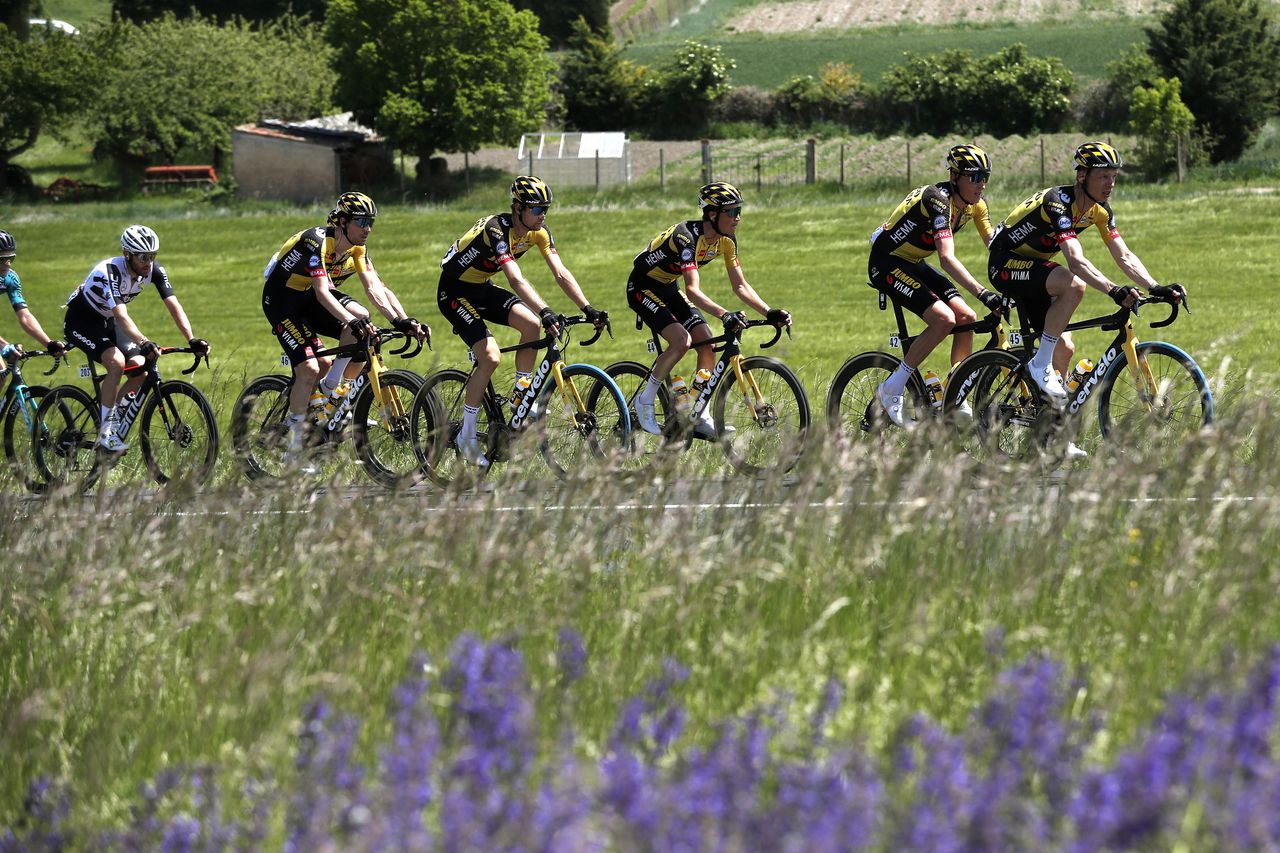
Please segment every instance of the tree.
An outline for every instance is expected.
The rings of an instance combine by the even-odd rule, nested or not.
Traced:
[[[609,19],[610,3],[606,0],[514,0],[515,8],[532,12],[538,19],[540,32],[548,39],[554,48],[568,47],[574,34],[574,24],[579,18],[583,19],[592,32],[601,35],[609,34]]]
[[[1014,44],[979,60],[976,65],[976,77],[972,80],[969,100],[970,108],[980,116],[985,131],[996,136],[1056,130],[1069,113],[1073,76],[1059,58],[1031,56],[1024,44]]]
[[[1151,175],[1168,173],[1176,165],[1177,140],[1190,132],[1194,124],[1194,116],[1180,98],[1180,81],[1159,78],[1149,86],[1136,86],[1131,95],[1131,128],[1140,138],[1140,159],[1144,171]]]
[[[1162,77],[1150,55],[1141,45],[1134,45],[1117,59],[1106,64],[1105,68],[1107,76],[1103,82],[1090,92],[1082,106],[1080,118],[1084,130],[1104,134],[1126,125],[1130,119],[1130,104],[1133,91],[1140,86],[1150,86]]]
[[[257,22],[265,22],[286,18],[309,18],[315,22],[323,21],[327,0],[111,0],[113,15],[139,24],[160,18],[169,13],[179,18],[196,17],[207,17],[223,23],[231,22],[237,18]]]
[[[1180,79],[1184,101],[1194,115],[1201,138],[1214,163],[1237,159],[1254,140],[1266,119],[1275,112],[1280,83],[1280,42],[1274,24],[1256,0],[1177,0],[1159,19],[1158,27],[1147,30],[1150,54],[1164,77]]]
[[[0,27],[0,100],[0,190],[29,189],[30,179],[25,170],[12,163],[12,159],[32,147],[45,131],[60,138],[84,104],[94,78],[95,59],[80,38],[54,30],[34,33],[29,40],[23,41],[6,27]]]
[[[551,94],[549,83],[555,67],[546,56],[546,40],[538,33],[536,19],[529,11],[517,11],[503,0],[331,0],[326,25],[327,38],[338,50],[338,103],[353,111],[358,120],[375,128],[395,146],[419,156],[419,176],[424,179],[427,159],[434,152],[472,151],[487,143],[514,145],[522,133],[540,128]]]
[[[333,78],[327,48],[316,31],[283,24],[255,30],[243,21],[220,26],[208,18],[177,19],[170,13],[142,26],[119,20],[96,36],[97,54],[107,59],[91,109],[96,154],[113,157],[126,173],[150,162],[174,163],[184,151],[214,152],[215,159],[230,147],[231,129],[237,124],[261,118],[265,113],[282,118],[310,117],[329,108]]]
[[[609,33],[600,34],[592,30],[585,19],[579,18],[574,22],[572,34],[569,39],[570,52],[560,66],[561,93],[565,106],[568,127],[586,131],[616,130],[635,126],[640,119],[639,106],[644,100],[644,90],[652,83],[646,67],[621,59],[621,51]]]
[[[657,70],[657,84],[649,88],[643,105],[655,138],[687,138],[691,135],[704,136],[709,125],[710,108],[732,89],[729,73],[737,64],[725,56],[721,48],[690,40],[685,42],[668,62]]]

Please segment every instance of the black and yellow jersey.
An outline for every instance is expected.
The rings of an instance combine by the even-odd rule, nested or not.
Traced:
[[[336,251],[333,226],[318,226],[298,233],[289,238],[274,255],[264,271],[267,286],[279,286],[294,290],[303,291],[310,289],[314,279],[327,276],[335,287],[353,274],[373,271],[373,265],[364,246],[354,246],[339,256]]]
[[[681,278],[685,270],[706,265],[719,256],[723,257],[726,268],[731,269],[740,266],[735,238],[727,235],[712,237],[707,234],[706,222],[702,220],[690,220],[674,225],[654,238],[634,259],[633,279],[640,280],[645,277],[663,284],[671,284]]]
[[[535,245],[546,258],[557,253],[550,231],[544,227],[526,233],[518,239],[513,236],[514,221],[510,213],[501,213],[480,219],[461,237],[452,244],[441,261],[442,278],[477,284],[485,282],[506,263],[514,262]]]
[[[951,237],[967,223],[973,221],[985,244],[993,233],[985,197],[970,206],[954,192],[949,180],[915,189],[898,205],[890,216],[871,236],[872,252],[889,254],[914,263],[922,260],[936,251],[936,240],[942,237]]]
[[[1077,215],[1074,206],[1076,189],[1074,185],[1049,187],[1024,200],[998,227],[990,250],[1049,260],[1060,252],[1063,241],[1077,238],[1077,233],[1093,224],[1107,242],[1120,236],[1115,224],[1115,218],[1109,204],[1094,202]]]

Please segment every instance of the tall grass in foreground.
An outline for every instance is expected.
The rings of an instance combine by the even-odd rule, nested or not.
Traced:
[[[37,809],[70,808],[59,829],[85,841],[154,816],[160,833],[176,814],[254,827],[275,848],[291,833],[335,834],[337,846],[371,844],[390,818],[423,807],[431,839],[484,826],[513,848],[512,828],[554,806],[572,845],[665,846],[643,816],[651,806],[662,832],[783,831],[800,826],[809,802],[864,792],[848,809],[871,820],[868,838],[889,847],[915,818],[899,810],[926,802],[937,819],[980,820],[976,809],[1007,805],[1003,827],[1030,808],[1056,845],[1086,825],[1058,807],[1079,801],[1099,830],[1131,818],[1189,840],[1225,838],[1218,807],[1272,794],[1276,772],[1255,738],[1233,753],[1211,735],[1233,713],[1272,733],[1267,692],[1233,693],[1234,678],[1276,642],[1278,425],[1271,401],[1250,399],[1172,458],[1153,458],[1136,448],[1097,448],[1088,466],[1054,474],[1033,466],[985,466],[952,453],[937,434],[890,458],[871,449],[816,453],[793,482],[602,478],[524,488],[508,480],[491,493],[396,496],[291,488],[268,493],[230,486],[207,494],[121,492],[89,500],[9,501],[0,522],[0,755],[0,824],[27,834],[23,805],[33,780],[57,779]],[[688,673],[640,715],[652,727],[635,729],[633,705],[672,659]],[[571,690],[559,658],[563,628],[573,628],[590,658]],[[406,761],[424,789],[374,783],[379,755]],[[1060,731],[1053,778],[1016,739]],[[1171,786],[1109,800],[1139,783],[1146,755],[1170,768]],[[440,728],[436,759],[396,740],[410,730],[430,744]],[[1044,729],[1017,728],[1025,691]],[[1220,768],[1177,757],[1196,748],[1228,765]],[[1220,699],[1170,703],[1170,690],[1210,696]],[[723,826],[697,809],[728,808]],[[1008,719],[982,711],[991,701],[1009,710]],[[455,641],[467,633],[499,645]],[[516,728],[496,729],[500,709]]]

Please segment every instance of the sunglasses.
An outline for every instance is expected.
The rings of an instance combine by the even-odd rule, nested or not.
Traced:
[[[374,217],[363,216],[361,217],[354,217],[351,221],[359,227],[369,229],[373,227],[375,221]]]
[[[152,262],[156,259],[157,253],[153,252],[147,253],[133,253],[133,257],[137,258],[144,262]]]
[[[737,205],[736,207],[726,208],[721,208],[721,212],[732,217],[738,217],[741,215],[742,207]]]
[[[990,171],[984,171],[965,172],[965,175],[974,183],[981,183],[987,181],[990,177]]]
[[[7,261],[11,262],[16,259],[16,255],[7,255],[3,256],[0,256],[0,262],[4,262]]]
[[[545,215],[549,209],[549,205],[526,205],[526,211],[527,210],[535,215]]]

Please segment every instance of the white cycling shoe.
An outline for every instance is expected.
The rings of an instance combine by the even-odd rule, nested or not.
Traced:
[[[1029,365],[1029,371],[1031,378],[1046,396],[1050,404],[1059,411],[1065,409],[1068,397],[1066,390],[1057,372],[1051,365],[1046,367],[1042,370],[1038,370]]]
[[[885,414],[894,425],[900,428],[907,429],[903,414],[904,400],[903,395],[884,395],[882,386],[878,386],[875,393],[877,399]]]
[[[638,425],[646,432],[656,435],[662,435],[662,430],[656,419],[655,402],[650,402],[646,403],[638,399],[635,402],[635,407]]]
[[[98,443],[98,447],[105,451],[113,453],[122,453],[128,450],[129,445],[113,432],[107,432],[100,436]]]
[[[459,437],[456,441],[458,450],[466,462],[481,469],[487,469],[490,463],[484,453],[484,449],[477,437],[465,438]]]
[[[693,431],[695,436],[708,440],[714,440],[718,438],[712,414],[709,407],[703,411],[701,416],[693,422]],[[736,428],[731,425],[726,424],[723,429],[722,434],[725,438],[729,438],[736,432]]]
[[[1066,461],[1074,461],[1088,458],[1088,452],[1073,442],[1068,442],[1064,453]]]

